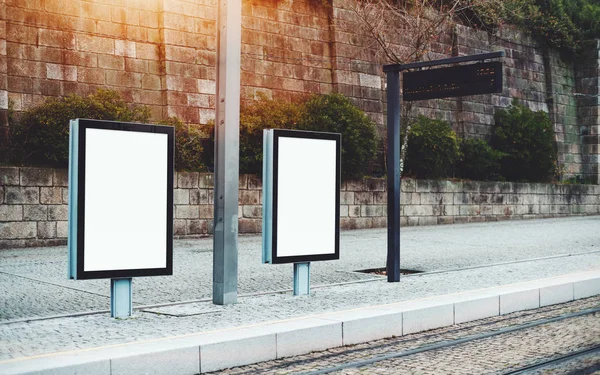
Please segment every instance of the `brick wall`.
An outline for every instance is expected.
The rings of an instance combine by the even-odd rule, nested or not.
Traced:
[[[258,91],[271,98],[276,97],[290,99],[310,93],[332,93],[332,53],[329,10],[317,1],[245,1],[242,10],[242,98],[252,98]]]
[[[5,115],[9,98],[17,111],[39,103],[46,98],[74,93],[86,95],[101,87],[118,90],[128,102],[148,105],[156,119],[177,116],[192,124],[203,124],[214,118],[216,65],[216,0],[0,0],[0,128],[0,139],[6,130]],[[318,0],[244,0],[242,11],[242,50],[241,63],[242,99],[249,99],[259,92],[267,96],[291,99],[311,93],[342,92],[377,122],[380,136],[385,137],[385,101],[382,66],[385,62],[345,1],[332,0],[327,4]],[[431,45],[429,58],[441,58],[453,55],[467,55],[503,49],[507,52],[504,59],[505,91],[499,94],[417,102],[413,113],[448,120],[462,137],[489,138],[495,109],[509,105],[514,96],[533,109],[548,111],[554,124],[560,161],[565,177],[586,176],[598,181],[598,139],[591,132],[600,125],[600,120],[592,105],[577,98],[575,92],[593,92],[598,90],[598,44],[589,47],[587,54],[574,63],[564,59],[555,51],[545,50],[525,34],[511,27],[504,27],[494,36],[459,25]],[[400,36],[398,44],[409,43]]]
[[[127,101],[149,105],[155,115],[162,116],[161,80],[162,72],[159,48],[161,37],[159,30],[159,19],[163,17],[157,0],[87,2],[79,0],[65,2],[58,0],[36,1],[4,0],[5,4],[6,45],[7,83],[8,99],[12,100],[17,111],[39,103],[47,97],[67,95],[71,93],[86,95],[101,87],[109,87],[119,91]]]
[[[599,47],[597,43],[589,47],[586,55],[576,63],[572,58],[565,58],[556,51],[546,49],[539,45],[527,34],[511,27],[503,27],[495,36],[483,31],[477,31],[462,25],[456,25],[454,31],[442,34],[440,38],[431,44],[428,59],[470,55],[499,50],[505,50],[504,67],[504,90],[501,94],[470,96],[453,99],[442,99],[414,102],[411,116],[423,115],[448,121],[452,124],[455,131],[464,138],[489,138],[494,121],[494,112],[509,105],[514,97],[534,111],[542,110],[548,112],[554,125],[559,166],[565,178],[591,176],[593,181],[598,181],[597,138],[582,138],[581,123],[591,122],[595,126],[600,125],[598,118],[586,104],[579,101],[575,93],[596,91],[598,72],[596,68]],[[385,98],[382,94],[383,83],[376,78],[383,76],[379,65],[373,64],[377,59],[376,43],[366,34],[358,35],[356,31],[361,29],[356,17],[346,2],[333,0],[333,20],[335,55],[337,63],[334,75],[334,89],[354,99],[356,103],[381,125],[379,135],[385,136],[384,119]],[[389,34],[388,39],[399,40],[398,45],[402,46],[402,34]]]
[[[66,170],[61,170],[30,168],[13,168],[1,167],[0,172],[0,247],[15,247],[64,244],[67,236],[68,221],[68,179]]]
[[[401,207],[401,226],[428,225],[555,217],[600,214],[600,185],[564,185],[487,182],[434,181],[403,179],[402,184]],[[3,167],[0,170],[0,248],[59,245],[66,243],[68,219],[67,170]],[[211,234],[213,229],[213,174],[179,172],[175,174],[174,189],[174,233],[176,237],[202,236]],[[383,228],[387,226],[387,195],[385,179],[368,179],[363,181],[343,183],[341,193],[340,224],[342,229]],[[262,224],[262,193],[261,181],[257,176],[243,175],[240,179],[239,206],[239,233],[260,233]]]
[[[599,148],[600,140],[600,62],[600,40],[597,40],[587,48],[576,70],[577,76],[577,92],[581,94],[577,97],[578,105],[577,120],[581,127],[582,145],[582,157],[584,168],[584,177],[595,183],[600,183],[600,152]]]

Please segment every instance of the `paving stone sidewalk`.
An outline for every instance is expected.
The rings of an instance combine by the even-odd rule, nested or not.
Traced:
[[[401,301],[543,278],[600,268],[600,251],[597,231],[600,217],[578,218],[427,227],[414,227],[403,229],[402,240],[403,252],[402,267],[432,272],[546,257],[551,258],[449,272],[429,273],[404,277],[401,283],[390,284],[380,277],[352,272],[359,269],[382,267],[385,263],[386,230],[373,230],[342,232],[341,261],[313,263],[311,276],[314,288],[310,297],[293,297],[289,292],[269,293],[290,288],[292,281],[292,265],[260,265],[260,236],[240,237],[240,294],[267,293],[263,295],[241,296],[238,304],[230,306],[216,306],[207,301],[167,307],[139,309],[131,320],[111,320],[107,313],[27,322],[8,322],[18,319],[108,309],[108,280],[80,281],[66,281],[66,248],[54,248],[0,251],[0,291],[3,295],[0,307],[0,361],[20,357],[212,330],[372,305]],[[211,239],[177,241],[174,256],[174,277],[137,278],[134,282],[134,301],[143,305],[210,298],[212,262]],[[343,286],[330,284],[352,282]]]

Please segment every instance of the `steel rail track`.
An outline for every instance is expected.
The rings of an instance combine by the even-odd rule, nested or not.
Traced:
[[[470,342],[484,339],[531,328],[546,324],[582,316],[598,313],[600,312],[600,307],[588,309],[572,313],[564,314],[557,317],[541,319],[531,322],[504,328],[494,331],[470,335],[466,337],[452,340],[443,341],[427,345],[412,349],[380,355],[364,360],[348,362],[318,370],[299,373],[302,375],[318,375],[327,374],[351,368],[358,368],[375,364],[384,361],[399,358],[430,351],[453,347]]]
[[[548,306],[533,310],[516,312],[517,316],[509,316],[515,314],[510,314],[507,316],[495,316],[493,321],[480,322],[476,321],[461,323],[466,326],[449,330],[443,334],[454,334],[470,330],[481,327],[490,326],[516,319],[521,319],[540,314],[549,314],[558,310],[564,309],[564,305],[558,305]],[[369,346],[368,350],[374,350],[383,348],[392,345],[403,344],[437,338],[439,337],[439,333],[431,333],[427,334],[419,333],[415,333],[420,336],[413,338],[408,338],[405,336],[387,338],[382,343]],[[325,360],[341,355],[337,353],[324,353],[315,358],[305,359],[294,362],[294,364],[303,364],[313,362],[316,360]],[[349,348],[343,352],[343,355],[351,354],[365,350],[365,348]],[[281,363],[270,367],[271,370],[278,369],[282,369],[288,367],[290,363]],[[254,373],[254,369],[250,372],[242,372],[237,375],[250,373]],[[538,310],[543,309],[543,311]]]
[[[600,345],[599,345],[576,351],[550,359],[545,359],[541,361],[506,372],[504,372],[500,375],[511,375],[522,374],[526,372],[545,368],[554,365],[560,364],[581,357],[591,354],[600,352]],[[600,364],[598,368],[590,369],[591,371],[595,371],[600,369]]]

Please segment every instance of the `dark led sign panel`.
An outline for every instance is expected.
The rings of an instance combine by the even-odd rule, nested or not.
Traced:
[[[440,98],[493,93],[501,93],[503,86],[503,74],[501,62],[490,62],[444,68],[409,72],[403,73],[403,101],[409,101],[426,100]]]

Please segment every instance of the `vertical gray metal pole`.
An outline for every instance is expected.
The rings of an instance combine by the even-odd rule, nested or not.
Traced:
[[[217,30],[217,74],[215,138],[214,218],[213,263],[213,303],[221,305],[237,303],[238,245],[238,199],[239,177],[239,133],[241,26],[241,0],[219,0]]]
[[[110,311],[112,318],[126,318],[132,315],[132,278],[122,278],[118,279],[111,279]]]
[[[400,86],[400,71],[391,71],[387,73],[387,194],[388,204],[387,211],[388,223],[387,254],[387,263],[386,267],[388,282],[400,282]]]

